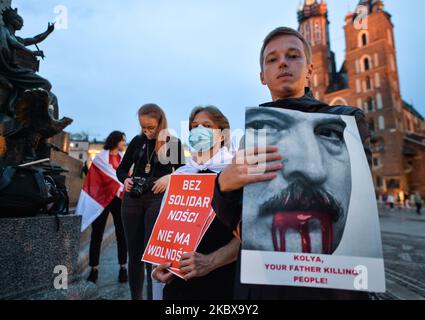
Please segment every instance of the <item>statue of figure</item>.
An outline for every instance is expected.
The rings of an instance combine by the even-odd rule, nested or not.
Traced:
[[[32,51],[26,47],[31,45],[35,45],[45,40],[54,30],[54,24],[49,23],[47,31],[33,38],[24,39],[16,36],[15,32],[22,29],[23,25],[23,18],[18,14],[17,9],[6,8],[3,12],[3,20],[5,25],[0,28],[0,72],[1,78],[0,82],[4,87],[10,91],[15,91],[15,96],[9,97],[9,104],[3,112],[8,114],[13,112],[13,105],[17,98],[19,91],[24,91],[30,89],[43,89],[50,93],[52,87],[49,81],[36,74],[38,70],[38,63],[37,56],[44,57],[43,51]]]
[[[60,120],[55,119],[58,115],[58,105],[56,96],[51,91],[52,86],[48,80],[38,75],[39,65],[38,57],[44,58],[44,53],[37,48],[37,52],[30,50],[26,46],[36,45],[46,39],[54,30],[54,24],[49,23],[46,31],[32,38],[21,38],[15,35],[16,31],[21,30],[23,26],[23,19],[18,13],[17,9],[7,8],[2,13],[4,26],[0,26],[0,130],[7,141],[7,163],[19,164],[26,160],[36,160],[49,154],[46,150],[47,139],[59,133],[73,121],[67,117]]]

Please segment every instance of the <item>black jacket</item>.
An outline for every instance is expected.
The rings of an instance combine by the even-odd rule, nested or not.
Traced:
[[[254,285],[246,285],[240,283],[240,259],[239,259],[238,273],[236,282],[235,299],[268,299],[272,300],[315,299],[368,299],[371,297],[367,293],[342,290],[280,286]],[[333,107],[314,98],[310,89],[306,89],[306,94],[300,98],[296,98],[284,99],[264,104],[259,107],[266,107],[281,108],[305,112],[320,113],[327,113],[345,115],[350,115],[355,117],[364,148],[369,164],[371,163],[371,150],[369,146],[370,135],[367,122],[363,111],[357,108],[343,106]],[[215,190],[212,205],[219,219],[233,231],[241,221],[243,197],[243,189],[227,193],[221,193],[218,182],[216,182]]]

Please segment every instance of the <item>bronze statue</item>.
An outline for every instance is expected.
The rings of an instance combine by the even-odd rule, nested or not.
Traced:
[[[16,31],[22,30],[23,24],[23,19],[18,13],[17,9],[7,8],[2,13],[4,26],[0,26],[0,133],[5,138],[7,154],[0,157],[3,163],[16,165],[28,161],[37,160],[49,155],[47,139],[56,135],[73,122],[68,117],[57,121],[58,111],[58,104],[56,96],[51,91],[52,86],[49,81],[37,74],[39,67],[38,57],[44,58],[44,52],[39,50],[37,44],[45,40],[54,30],[54,24],[49,23],[46,31],[32,38],[21,38],[15,35]],[[26,47],[32,45],[37,45],[37,51],[32,51]]]

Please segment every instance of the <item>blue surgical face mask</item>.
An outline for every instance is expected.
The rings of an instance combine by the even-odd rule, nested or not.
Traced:
[[[209,128],[207,128],[202,125],[192,129],[190,132],[189,141],[189,145],[191,149],[192,152],[204,152],[210,150],[214,145],[214,141],[213,130]]]

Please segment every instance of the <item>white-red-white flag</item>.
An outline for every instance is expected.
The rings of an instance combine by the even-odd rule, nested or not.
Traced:
[[[76,211],[76,214],[82,215],[82,220],[81,231],[84,231],[104,210],[116,196],[122,199],[124,188],[123,184],[117,178],[115,169],[113,167],[109,162],[109,150],[104,150],[97,155],[93,161],[86,178],[81,192]]]

